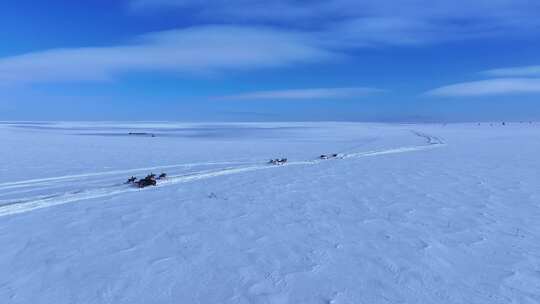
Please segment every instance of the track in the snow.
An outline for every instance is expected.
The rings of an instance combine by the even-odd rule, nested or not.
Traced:
[[[109,197],[129,192],[142,191],[183,183],[191,182],[204,179],[268,169],[273,169],[290,166],[307,165],[315,165],[326,160],[293,161],[279,166],[256,162],[219,162],[199,163],[172,165],[133,169],[74,175],[37,179],[0,184],[0,191],[4,192],[11,189],[20,189],[13,194],[31,192],[33,187],[42,187],[41,190],[53,190],[59,187],[64,183],[75,183],[75,187],[86,182],[97,184],[83,189],[79,188],[68,191],[42,194],[17,198],[0,200],[0,216],[11,215],[48,207],[90,199]],[[183,174],[171,175],[156,187],[140,189],[124,184],[114,184],[111,179],[111,186],[101,187],[103,177],[121,178],[120,174],[143,172],[150,170],[208,166],[213,165],[231,165],[232,163],[238,166],[195,171]],[[360,158],[425,150],[442,146],[444,143],[440,138],[416,131],[410,131],[415,135],[425,139],[427,144],[387,149],[341,154],[338,159]],[[99,178],[97,182],[92,178]]]
[[[117,170],[93,173],[72,175],[68,175],[57,177],[46,178],[12,182],[0,183],[0,191],[16,188],[46,184],[52,182],[75,180],[83,178],[94,177],[100,177],[108,175],[127,174],[131,174],[143,171],[177,168],[182,167],[192,167],[214,165],[246,164],[249,164],[253,162],[209,162],[193,163],[169,165],[158,166],[123,170]]]

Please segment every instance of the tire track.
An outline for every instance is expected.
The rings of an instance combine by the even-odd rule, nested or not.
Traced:
[[[444,145],[444,141],[439,137],[435,136],[425,133],[413,130],[411,130],[412,133],[417,136],[425,139],[428,145]]]
[[[55,177],[36,179],[25,180],[21,181],[0,183],[0,191],[17,188],[46,184],[52,182],[75,180],[83,178],[94,177],[99,177],[108,175],[125,174],[136,173],[142,171],[146,171],[175,168],[219,165],[242,164],[253,164],[253,162],[236,162],[206,162],[194,163],[178,164],[157,166],[120,170],[116,170],[82,174],[70,175]]]
[[[11,186],[19,186],[30,187],[46,182],[62,182],[76,180],[82,178],[137,172],[145,170],[208,165],[213,164],[245,164],[240,166],[198,171],[186,174],[172,175],[155,187],[141,189],[128,185],[122,184],[83,190],[78,190],[61,193],[29,197],[0,202],[0,217],[10,215],[23,213],[38,209],[91,199],[110,197],[122,194],[139,191],[149,191],[169,186],[201,180],[256,171],[270,169],[284,168],[290,166],[297,166],[316,165],[327,160],[316,159],[303,161],[292,161],[283,165],[276,166],[260,162],[213,162],[162,166],[125,170],[119,170],[96,173],[72,175],[0,184],[5,186],[1,190]],[[416,131],[411,131],[414,135],[426,139],[426,144],[394,148],[343,154],[338,156],[335,160],[344,159],[342,160],[384,155],[405,153],[426,150],[446,145],[440,138]]]

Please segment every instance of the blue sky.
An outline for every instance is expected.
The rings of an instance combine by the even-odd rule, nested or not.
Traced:
[[[469,121],[492,120],[540,120],[540,2],[527,0],[458,0],[450,1],[406,0],[310,0],[306,1],[288,0],[271,1],[235,0],[198,1],[194,0],[44,1],[19,0],[0,2],[0,120],[144,120],[223,121],[341,120],[354,121]]]

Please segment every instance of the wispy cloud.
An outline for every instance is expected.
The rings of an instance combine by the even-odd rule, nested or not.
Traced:
[[[221,100],[243,101],[244,100],[302,100],[325,99],[337,99],[341,98],[345,99],[349,98],[360,97],[376,93],[383,92],[383,90],[366,87],[347,87],[343,88],[320,88],[298,89],[281,90],[259,91],[223,96],[214,97],[214,99]]]
[[[336,0],[303,2],[295,0],[262,1],[258,0],[219,0],[209,1],[187,0],[129,0],[131,11],[145,12],[171,8],[188,9],[191,19],[192,28],[153,33],[137,38],[132,42],[105,47],[94,47],[55,49],[8,57],[0,58],[0,84],[20,83],[84,81],[109,81],[131,71],[166,71],[178,73],[204,73],[235,69],[250,69],[276,67],[327,61],[342,57],[354,49],[374,45],[414,45],[500,36],[540,34],[540,2],[532,4],[530,0],[467,0],[445,1],[419,0]],[[494,76],[515,77],[538,75],[539,67],[528,67],[521,70],[501,69],[486,72]],[[222,25],[208,25],[216,22]]]
[[[540,65],[535,65],[531,66],[527,66],[513,67],[494,69],[485,71],[482,73],[489,76],[500,77],[540,77]]]
[[[424,95],[444,97],[463,97],[486,96],[510,94],[536,93],[540,93],[540,79],[528,78],[500,78],[498,79],[493,79],[478,81],[459,83],[442,87],[426,92]]]
[[[422,0],[334,0],[305,2],[294,0],[263,1],[259,0],[219,0],[209,1],[187,0],[132,0],[130,6],[133,11],[145,13],[162,9],[188,9],[194,18],[202,22],[285,25],[289,28],[313,31],[318,31],[334,45],[362,46],[379,43],[386,44],[419,44],[513,35],[514,37],[533,34],[540,32],[540,3],[527,0],[464,0],[444,1]]]
[[[113,79],[123,72],[132,71],[164,71],[193,73],[204,72],[213,72],[231,69],[248,69],[284,66],[309,62],[330,60],[342,56],[337,53],[320,47],[313,37],[302,33],[258,27],[220,26],[208,26],[154,33],[140,37],[130,44],[107,47],[56,49],[10,57],[0,58],[0,84],[21,83],[81,81],[105,81]]]

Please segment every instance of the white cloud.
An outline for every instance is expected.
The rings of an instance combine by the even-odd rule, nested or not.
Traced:
[[[495,69],[489,70],[482,73],[489,76],[500,77],[540,77],[540,64],[535,66],[528,66],[514,67]]]
[[[497,79],[494,79],[461,83],[445,86],[426,92],[425,95],[444,97],[463,97],[486,96],[510,94],[536,93],[540,93],[540,79],[528,78],[501,78]]]
[[[347,87],[343,88],[319,88],[299,89],[281,90],[259,91],[245,93],[233,95],[215,97],[215,99],[222,100],[231,100],[235,101],[250,100],[300,100],[323,99],[350,98],[366,96],[374,93],[378,93],[384,91],[379,89],[366,87]]]
[[[414,0],[337,0],[315,1],[280,0],[271,1],[253,0],[216,0],[210,1],[188,0],[131,0],[131,9],[136,12],[147,13],[162,9],[188,9],[193,18],[201,22],[211,22],[253,24],[274,24],[285,25],[289,28],[322,32],[323,38],[331,40],[325,42],[337,45],[362,46],[376,43],[391,44],[415,44],[474,39],[498,36],[503,37],[537,34],[540,30],[540,2],[527,0],[456,0],[452,1]]]
[[[0,58],[0,84],[20,83],[80,81],[105,81],[113,79],[123,72],[132,71],[150,71],[154,70],[178,72],[212,72],[231,69],[249,69],[282,66],[309,62],[330,60],[341,56],[338,54],[321,48],[311,36],[300,33],[259,27],[215,26],[208,26],[154,33],[141,37],[131,44],[106,47],[95,47],[48,50],[10,57]]]

